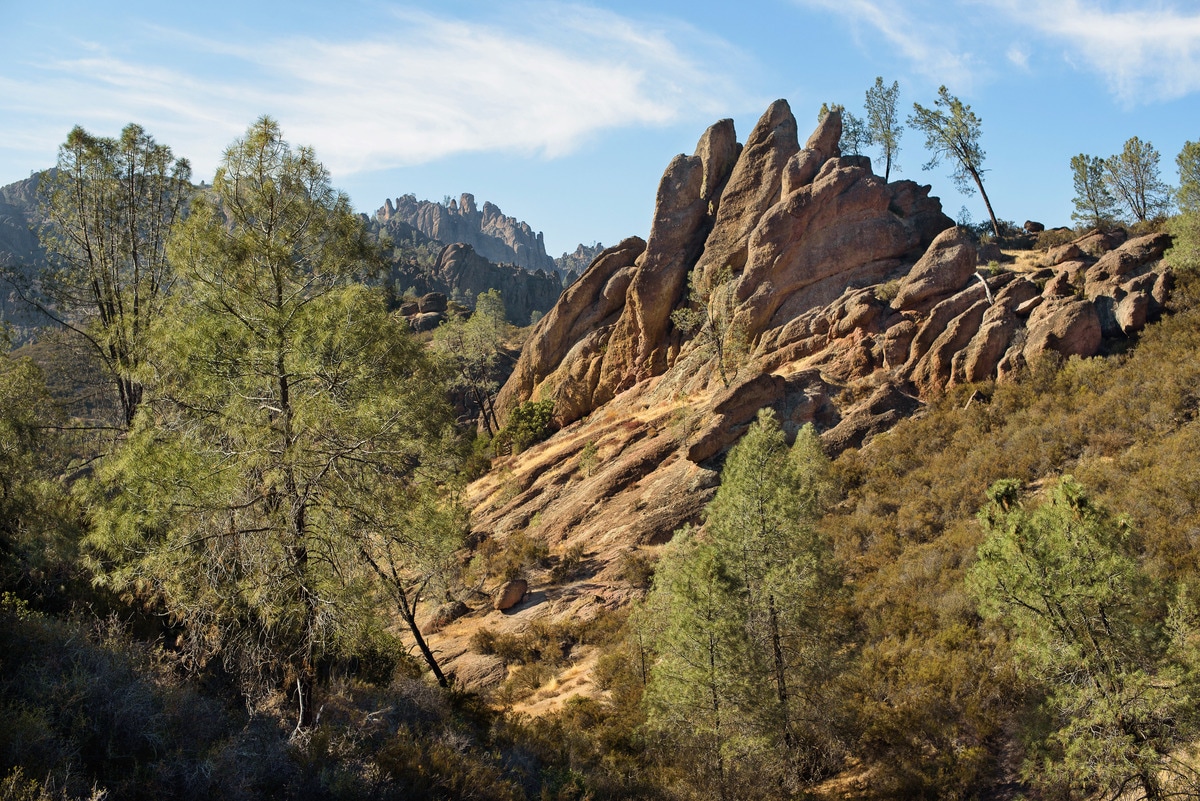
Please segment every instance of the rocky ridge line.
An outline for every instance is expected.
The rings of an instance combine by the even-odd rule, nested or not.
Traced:
[[[801,148],[793,116],[784,100],[770,106],[742,146],[727,119],[706,131],[693,155],[676,157],[662,176],[649,238],[630,238],[601,253],[535,328],[498,401],[502,413],[529,399],[552,399],[561,430],[549,440],[501,463],[468,489],[476,539],[502,541],[516,533],[547,542],[552,554],[581,553],[585,574],[562,585],[531,570],[529,596],[506,612],[473,613],[436,634],[452,669],[480,677],[480,687],[503,678],[493,658],[471,653],[461,632],[483,625],[517,631],[539,617],[556,618],[624,604],[635,594],[624,567],[640,552],[666,541],[682,524],[696,522],[718,483],[721,455],[742,435],[761,407],[773,407],[788,433],[812,422],[831,453],[860,446],[953,385],[1009,376],[1045,354],[1089,356],[1135,333],[1163,309],[1173,281],[1159,260],[1170,238],[1156,234],[1124,242],[1088,240],[1047,255],[1044,269],[1025,274],[980,268],[976,244],[945,215],[927,187],[908,181],[882,182],[865,158],[839,156],[840,115],[830,114]],[[704,335],[679,330],[670,315],[683,307],[699,311],[688,286],[705,289],[709,314],[725,316],[731,335],[726,380]]]
[[[387,200],[374,217],[387,230],[398,221],[411,226],[426,236],[448,245],[456,243],[468,244],[481,256],[497,264],[515,264],[529,271],[542,270],[552,274],[556,273],[556,263],[546,252],[542,233],[533,231],[527,223],[505,215],[498,207],[487,201],[478,209],[473,195],[464,192],[458,200],[451,199],[447,205],[425,200],[419,201],[411,194]]]

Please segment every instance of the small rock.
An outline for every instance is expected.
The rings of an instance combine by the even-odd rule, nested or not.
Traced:
[[[425,622],[421,629],[424,634],[431,634],[439,631],[449,624],[470,612],[470,608],[461,601],[456,600],[437,607]]]
[[[499,588],[495,594],[493,604],[494,608],[501,611],[506,610],[521,602],[528,589],[528,582],[523,579],[516,579],[507,582]]]

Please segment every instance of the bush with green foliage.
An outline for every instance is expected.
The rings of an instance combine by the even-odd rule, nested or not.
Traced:
[[[722,472],[722,485],[706,510],[703,532],[682,531],[659,565],[644,612],[656,656],[646,694],[648,725],[673,748],[691,754],[696,789],[710,782],[721,798],[753,797],[768,785],[795,790],[833,768],[840,748],[834,729],[841,712],[830,685],[840,666],[836,608],[840,578],[827,541],[812,525],[830,498],[828,464],[812,426],[802,429],[789,449],[775,415],[767,409],[730,453]]]
[[[498,453],[509,448],[514,455],[548,438],[554,432],[554,402],[550,399],[539,401],[530,400],[520,404],[510,412],[504,426],[497,434],[493,442]]]
[[[1150,801],[1200,794],[1200,772],[1184,753],[1200,731],[1196,713],[1197,687],[1188,679],[1198,666],[1190,663],[1188,646],[1200,638],[1194,607],[1179,605],[1172,611],[1168,628],[1167,587],[1150,576],[1139,563],[1132,530],[1091,501],[1081,485],[1066,475],[1054,487],[1047,502],[1030,511],[1019,500],[1020,482],[1009,480],[994,483],[979,519],[986,535],[967,580],[985,618],[996,621],[1012,638],[1016,668],[1045,695],[1039,714],[1025,723],[1030,737],[1024,777],[1033,785],[1069,795],[1074,792],[1119,797],[1135,786]]]

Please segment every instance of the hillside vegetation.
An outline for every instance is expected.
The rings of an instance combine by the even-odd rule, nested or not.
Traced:
[[[1177,243],[1143,219],[1135,237],[1102,231],[1060,242],[1028,269],[981,268],[977,237],[947,219],[926,186],[880,180],[862,155],[841,155],[842,113],[830,108],[803,148],[788,104],[777,100],[742,147],[724,120],[666,170],[651,235],[604,250],[532,331],[514,332],[501,294],[484,290],[431,334],[416,334],[373,279],[389,257],[309,148],[293,148],[266,116],[230,146],[211,186],[192,198],[185,167],[136,125],[115,141],[73,130],[56,179],[44,288],[74,313],[66,330],[0,358],[0,799],[205,798],[401,799],[1140,798],[1200,797],[1200,550],[1200,284],[1188,238],[1194,207],[1169,224]],[[154,154],[158,181],[135,182],[143,155]],[[98,228],[110,237],[97,252],[78,246]],[[189,211],[169,225],[153,208],[183,208]]]

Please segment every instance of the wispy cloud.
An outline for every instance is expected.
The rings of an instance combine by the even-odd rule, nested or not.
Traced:
[[[922,8],[924,4],[897,0],[792,0],[798,6],[825,11],[840,16],[855,28],[868,27],[880,35],[905,59],[911,63],[914,70],[936,82],[953,81],[956,87],[968,91],[976,77],[978,64],[969,51],[958,45],[958,32],[951,26],[940,22],[941,14],[935,9]]]
[[[1074,64],[1082,64],[1103,76],[1113,93],[1126,104],[1175,99],[1200,90],[1200,13],[1192,2],[1186,11],[1169,5],[1126,2],[1117,9],[1105,8],[1093,0],[1059,0],[1051,4],[1039,0],[986,0],[989,4],[1006,12],[1017,22],[1063,46]]]
[[[290,141],[313,145],[335,174],[421,163],[463,152],[504,151],[553,157],[569,153],[605,129],[661,125],[727,111],[741,93],[724,74],[721,58],[743,58],[729,46],[702,37],[682,23],[637,21],[588,6],[531,5],[529,18],[502,26],[400,10],[383,19],[371,37],[338,41],[298,38],[239,43],[209,41],[177,31],[155,29],[149,34],[191,54],[194,67],[174,68],[117,55],[97,45],[72,58],[37,64],[35,80],[0,79],[0,107],[37,115],[37,126],[55,126],[54,142],[76,121],[118,125],[135,119],[182,154],[195,156],[200,176],[211,169],[224,146],[262,112],[279,118]],[[217,60],[233,68],[210,69]]]
[[[1006,57],[1010,63],[1022,70],[1029,70],[1029,65],[1030,51],[1024,44],[1012,44],[1005,53]]]

